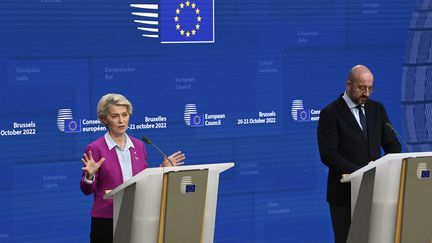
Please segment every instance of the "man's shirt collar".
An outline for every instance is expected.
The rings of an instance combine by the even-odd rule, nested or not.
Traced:
[[[353,102],[349,96],[348,96],[346,91],[345,91],[343,96],[342,97],[345,101],[349,108],[352,109],[357,107],[357,104]],[[363,105],[362,105],[363,107],[365,106]]]

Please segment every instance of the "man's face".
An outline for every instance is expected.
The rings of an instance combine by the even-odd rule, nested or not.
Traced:
[[[364,105],[373,91],[373,76],[369,73],[363,73],[365,74],[358,75],[358,77],[354,80],[348,80],[347,83],[347,93],[351,100],[358,105]]]

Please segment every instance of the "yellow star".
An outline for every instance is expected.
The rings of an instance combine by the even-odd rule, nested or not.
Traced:
[[[193,36],[194,34],[195,36],[196,32],[195,29],[194,29],[191,31]]]
[[[200,29],[200,25],[198,24],[195,25],[195,26],[197,30]]]
[[[198,9],[195,10],[196,14],[200,14],[200,10]]]
[[[190,37],[190,32],[186,32],[186,37]]]
[[[197,6],[196,5],[195,3],[191,3],[193,4],[191,5],[193,9]]]
[[[181,26],[179,25],[181,24],[177,24],[176,27],[177,30],[179,30]]]
[[[176,14],[180,14],[180,9],[176,9]]]
[[[182,3],[180,3],[180,8],[184,8],[184,4]]]
[[[178,16],[175,16],[174,18],[175,22],[178,22],[179,19]]]
[[[201,22],[201,17],[199,15],[197,18],[198,23],[199,22]]]
[[[188,1],[186,1],[186,6],[189,6],[190,4],[190,2]]]
[[[184,35],[184,30],[182,30],[184,29],[180,30],[180,34],[183,35]]]

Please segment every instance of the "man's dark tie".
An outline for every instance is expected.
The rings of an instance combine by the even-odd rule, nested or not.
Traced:
[[[362,128],[365,138],[367,138],[367,127],[366,118],[362,110],[362,106],[360,105],[356,106],[357,110],[358,108],[360,121]]]

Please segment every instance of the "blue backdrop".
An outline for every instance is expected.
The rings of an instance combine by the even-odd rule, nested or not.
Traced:
[[[185,0],[0,0],[0,131],[1,165],[0,242],[87,242],[92,198],[80,193],[81,157],[87,143],[104,134],[104,128],[96,122],[96,105],[102,95],[109,92],[122,93],[135,105],[128,134],[139,138],[146,134],[167,153],[180,149],[186,153],[188,164],[235,162],[237,166],[222,175],[214,242],[332,242],[332,234],[325,194],[327,169],[320,161],[316,140],[316,128],[320,110],[344,91],[347,71],[356,64],[363,63],[374,71],[376,92],[372,97],[384,103],[395,128],[400,131],[412,151],[430,151],[432,128],[431,120],[432,86],[431,58],[432,1],[358,0]],[[159,165],[161,158],[152,148],[148,148],[151,167]]]

